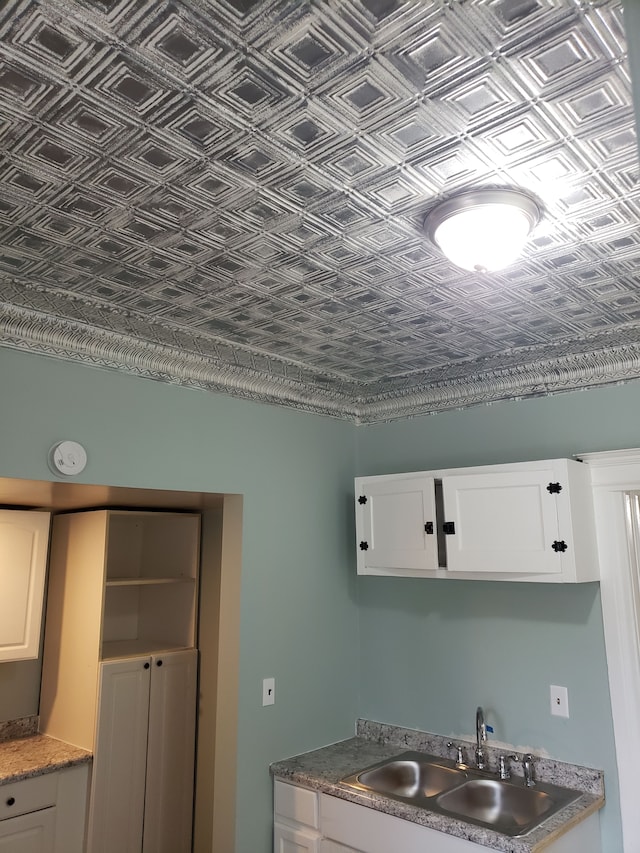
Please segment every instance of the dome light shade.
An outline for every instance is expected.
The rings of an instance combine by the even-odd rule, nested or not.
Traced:
[[[430,212],[425,221],[425,228],[430,239],[451,262],[465,270],[481,272],[497,271],[508,266],[518,258],[528,237],[540,218],[541,212],[535,200],[523,192],[511,189],[477,189],[458,194],[442,202]]]

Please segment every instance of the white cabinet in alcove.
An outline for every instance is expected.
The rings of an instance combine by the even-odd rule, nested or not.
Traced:
[[[356,541],[358,573],[365,574],[550,582],[584,582],[598,579],[590,473],[587,466],[573,460],[560,459],[533,462],[360,478],[356,479]],[[435,516],[435,535],[427,534],[428,524]]]
[[[49,512],[10,510],[0,510],[0,631],[0,661],[36,659],[39,652],[48,547],[50,516]]]
[[[189,853],[191,846],[197,665],[197,651],[193,649],[143,657],[109,661],[102,664],[101,668],[96,750],[93,769],[92,803],[89,818],[89,853],[111,853],[116,850],[128,853]]]
[[[94,752],[87,853],[187,853],[191,850],[197,666],[195,639],[201,517],[197,513],[127,510],[99,510],[56,515],[53,527],[40,711],[40,731]]]

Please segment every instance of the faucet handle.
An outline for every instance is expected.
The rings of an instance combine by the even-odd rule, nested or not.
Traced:
[[[451,741],[446,744],[448,748],[456,748],[456,767],[460,769],[466,769],[467,765],[464,760],[464,756],[462,746],[455,744]]]
[[[511,760],[519,761],[519,756],[516,754],[501,754],[499,757],[499,764],[498,775],[500,780],[507,780],[511,778],[511,772],[507,762]]]
[[[524,754],[522,758],[522,763],[525,787],[531,787],[535,786],[533,758],[532,754]]]

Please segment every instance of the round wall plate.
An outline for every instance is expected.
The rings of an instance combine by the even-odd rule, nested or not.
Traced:
[[[57,443],[49,450],[49,466],[54,473],[66,476],[75,476],[83,471],[87,462],[87,455],[83,446],[75,441],[66,440]]]

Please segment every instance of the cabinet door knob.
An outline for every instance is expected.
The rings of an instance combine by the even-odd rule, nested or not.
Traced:
[[[13,806],[15,803],[15,797],[9,797],[6,801],[6,805],[9,806]]]
[[[159,667],[163,665],[163,663],[162,659],[159,659],[156,663],[157,666]]]
[[[150,667],[150,663],[145,661],[144,666],[145,669],[149,669]]]

